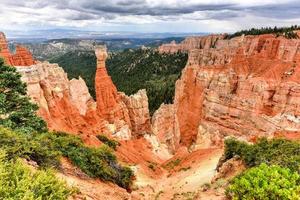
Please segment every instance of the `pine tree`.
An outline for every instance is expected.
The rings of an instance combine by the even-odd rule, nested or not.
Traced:
[[[0,58],[0,125],[1,125],[15,129],[21,129],[26,132],[31,131],[47,131],[46,124],[40,117],[36,116],[36,112],[39,107],[35,104],[31,103],[29,98],[26,95],[26,84],[21,81],[21,76],[14,67],[7,66],[2,58]]]

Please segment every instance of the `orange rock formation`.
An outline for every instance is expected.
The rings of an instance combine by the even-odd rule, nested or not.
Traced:
[[[5,33],[0,32],[0,57],[3,57],[5,61],[8,65],[15,66],[28,66],[32,65],[36,63],[33,58],[32,55],[26,48],[19,45],[16,46],[16,52],[15,54],[11,54],[9,50],[6,38],[4,34]]]

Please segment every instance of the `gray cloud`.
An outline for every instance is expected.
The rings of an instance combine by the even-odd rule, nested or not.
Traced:
[[[74,18],[76,20],[83,20],[94,19],[96,16],[105,18],[110,17],[114,18],[115,15],[139,15],[162,16],[180,15],[189,14],[200,11],[205,12],[209,11],[210,13],[215,12],[220,12],[221,15],[217,13],[208,15],[213,19],[222,19],[231,18],[237,16],[241,16],[236,12],[242,12],[252,14],[259,16],[275,18],[282,18],[286,19],[298,17],[300,16],[300,1],[283,1],[279,4],[273,4],[271,3],[263,5],[247,5],[247,6],[240,4],[235,1],[223,1],[226,3],[210,3],[210,1],[202,2],[200,0],[198,4],[197,0],[193,2],[180,0],[176,1],[178,3],[170,4],[165,4],[162,2],[168,2],[161,0],[162,4],[152,5],[146,0],[73,0],[69,1],[65,0],[30,0],[26,1],[20,0],[2,0],[6,6],[39,9],[47,7],[54,7],[60,11],[67,10],[65,9],[76,11]],[[81,11],[81,15],[77,13]]]
[[[39,24],[37,23],[62,26],[69,23],[71,26],[91,24],[100,22],[114,24],[133,24],[157,22],[158,21],[164,22],[168,21],[173,22],[184,20],[194,21],[201,20],[228,21],[233,25],[239,23],[239,26],[243,27],[251,21],[243,22],[243,18],[247,19],[264,18],[267,26],[269,22],[279,21],[286,23],[286,21],[294,21],[300,18],[300,0],[266,0],[262,1],[258,0],[241,1],[235,0],[224,0],[221,2],[206,0],[137,0],[25,0],[0,0],[0,23],[18,23]],[[4,20],[4,17],[9,14],[11,16],[10,20]],[[254,24],[261,24],[257,23],[252,22]]]

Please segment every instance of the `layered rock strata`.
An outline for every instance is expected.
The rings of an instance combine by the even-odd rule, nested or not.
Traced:
[[[197,49],[208,49],[215,46],[216,42],[219,40],[224,38],[226,36],[224,35],[219,34],[215,35],[203,36],[198,36],[188,37],[180,43],[178,44],[174,41],[168,44],[164,44],[160,46],[159,45],[158,51],[161,53],[175,53],[180,51],[181,52],[189,52],[190,50]]]

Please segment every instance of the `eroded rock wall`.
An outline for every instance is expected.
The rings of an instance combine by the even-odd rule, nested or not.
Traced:
[[[273,137],[274,133],[278,131],[298,131],[300,127],[299,113],[300,69],[300,39],[288,39],[271,35],[261,35],[259,36],[241,36],[230,40],[218,39],[212,46],[204,48],[196,45],[191,45],[194,49],[190,49],[188,63],[176,85],[174,109],[180,132],[180,143],[195,148],[221,145],[223,138],[229,135],[251,140],[261,136]],[[160,118],[170,118],[168,113]],[[164,129],[162,125],[155,129]]]

